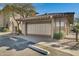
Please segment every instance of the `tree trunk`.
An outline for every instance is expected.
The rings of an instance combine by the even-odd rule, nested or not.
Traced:
[[[78,42],[78,32],[76,32],[76,42]]]
[[[18,20],[17,22],[16,20],[13,12],[12,15],[17,24],[17,31],[19,34],[19,29],[20,31],[19,26]]]
[[[19,23],[17,23],[17,33],[19,34],[20,29],[19,28]],[[17,21],[16,20],[16,22],[17,22]]]

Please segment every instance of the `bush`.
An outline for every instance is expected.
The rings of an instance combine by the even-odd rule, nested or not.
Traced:
[[[9,31],[9,29],[4,27],[0,27],[0,32],[5,32]]]
[[[10,30],[8,28],[4,28],[3,31],[4,32],[8,32]]]
[[[17,30],[17,35],[22,34],[22,32],[19,28],[19,30]]]
[[[62,39],[64,35],[62,32],[55,32],[53,36],[54,39]]]
[[[3,32],[4,27],[0,27],[0,32]]]
[[[78,32],[76,27],[74,27],[76,26],[72,27],[71,31],[75,33],[76,32]]]

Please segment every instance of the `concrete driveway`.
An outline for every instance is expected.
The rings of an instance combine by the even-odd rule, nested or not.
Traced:
[[[34,44],[39,42],[54,42],[53,39],[51,39],[51,37],[48,36],[34,36],[34,35],[27,35],[27,36],[23,36],[23,35],[17,35],[17,36],[16,35],[11,35],[10,33],[9,35],[3,35],[3,36],[0,36],[0,55],[4,56],[5,55],[5,56],[10,56],[10,55],[12,56],[13,55],[13,56],[16,55],[16,56],[20,56],[20,55],[23,56],[24,55],[24,56],[26,55],[27,56],[28,55],[28,56],[41,56],[43,54],[39,53],[29,48],[28,48],[30,44],[31,45],[31,44],[33,45]],[[50,48],[49,47],[46,47],[46,48],[44,47],[42,47],[46,49],[47,48],[47,49],[49,49],[49,51],[52,51],[52,54],[51,55],[58,55],[61,54],[61,52],[57,52],[56,50],[53,54],[54,49],[53,51],[51,47]],[[57,53],[57,54],[54,54]],[[34,43],[33,43],[34,42]],[[51,49],[51,50],[50,50]]]
[[[21,56],[19,55],[24,56],[39,56],[37,55],[41,56],[43,54],[37,53],[39,52],[33,51],[33,50],[28,48],[28,46],[32,44],[32,45],[36,43],[34,43],[32,42],[24,39],[15,37],[15,39],[14,36],[16,36],[16,35],[9,33],[6,34],[0,33],[1,34],[0,37],[0,56]]]
[[[50,38],[52,37],[46,36],[34,35],[28,35],[24,36],[22,35],[18,35],[20,36],[15,36],[15,37],[24,39],[30,41],[35,42],[33,43],[44,42],[53,42],[54,40]]]

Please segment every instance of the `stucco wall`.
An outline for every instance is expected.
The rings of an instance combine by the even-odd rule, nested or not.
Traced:
[[[0,27],[4,27],[4,23],[5,23],[3,15],[0,15]]]
[[[63,18],[56,18],[56,19],[54,19],[55,20],[55,28],[54,29],[55,32],[59,32],[59,27],[60,27],[62,32],[65,31],[66,27],[68,27],[69,24],[67,25],[68,21],[67,21],[67,18],[63,17]],[[59,22],[61,22],[59,23]],[[60,23],[62,23],[60,24]],[[60,26],[61,26],[61,27]]]
[[[55,21],[54,20],[56,20],[57,23],[59,19],[61,19],[61,21],[62,22],[61,25],[62,27],[61,27],[61,31],[65,32],[64,31],[67,32],[67,27],[68,27],[68,24],[67,23],[69,22],[67,20],[66,18],[56,18],[56,19],[53,18],[52,20],[51,23],[42,23],[42,24],[40,23],[40,24],[28,24],[26,25],[23,23],[23,25],[21,25],[21,27],[22,29],[21,29],[23,34],[26,34],[27,33],[27,34],[36,34],[36,35],[50,35],[53,36],[53,32],[56,32],[59,31],[59,28],[55,27],[56,25],[55,25]],[[58,23],[57,26],[59,26]],[[28,27],[26,28],[26,26]],[[63,23],[65,23],[63,24]],[[27,29],[27,30],[26,30]]]
[[[27,26],[25,22],[24,21],[21,25],[20,23],[20,30],[21,30],[23,35],[26,35],[27,33],[26,29],[27,29],[26,25]]]

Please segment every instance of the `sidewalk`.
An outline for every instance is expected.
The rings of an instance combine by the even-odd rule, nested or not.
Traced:
[[[6,35],[12,33],[10,32],[0,32],[0,37],[2,35]]]
[[[64,52],[64,53],[68,53],[73,55],[74,56],[79,56],[79,50],[73,50],[67,49],[64,47],[56,47],[50,46],[54,43],[43,42],[38,43],[43,46],[51,47],[51,49],[53,49]],[[53,53],[53,52],[52,51],[52,53]]]

